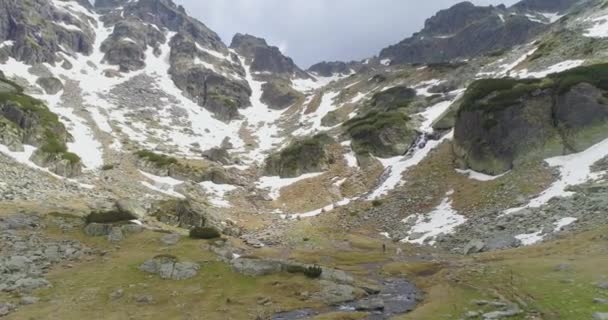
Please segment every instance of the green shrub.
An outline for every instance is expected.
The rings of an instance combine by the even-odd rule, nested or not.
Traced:
[[[215,239],[221,237],[221,235],[220,231],[213,227],[196,227],[192,229],[191,229],[189,234],[190,238],[197,239]]]
[[[129,213],[117,210],[111,210],[107,211],[95,211],[90,213],[86,218],[86,224],[93,223],[112,223],[123,222],[133,220],[138,218]]]
[[[380,207],[382,205],[382,201],[380,200],[373,200],[372,202],[372,206],[375,207]]]
[[[81,158],[77,155],[75,153],[69,152],[66,152],[62,153],[62,158],[69,161],[70,163],[75,164],[80,162],[81,160]]]
[[[164,167],[173,164],[177,163],[179,161],[175,158],[171,157],[161,154],[157,154],[148,150],[140,150],[135,153],[138,157],[146,160],[154,164],[155,166],[160,167]]]
[[[103,165],[101,168],[102,171],[108,171],[114,169],[115,166],[112,164],[105,164],[107,165]]]
[[[322,269],[320,266],[314,265],[315,266],[310,266],[305,268],[304,273],[304,275],[310,278],[318,278],[320,277],[322,273]]]

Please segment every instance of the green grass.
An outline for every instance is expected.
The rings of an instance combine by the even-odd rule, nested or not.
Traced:
[[[164,249],[159,240],[163,234],[146,231],[140,234],[132,235],[122,242],[120,248],[116,248],[103,238],[92,238],[70,233],[69,238],[75,237],[90,247],[94,247],[109,252],[103,257],[93,257],[91,261],[72,262],[73,268],[57,267],[48,277],[54,287],[37,291],[36,296],[42,300],[34,305],[22,307],[7,319],[59,319],[63,320],[94,319],[120,320],[135,317],[139,319],[205,319],[212,320],[235,319],[254,319],[258,315],[266,316],[276,311],[320,306],[320,302],[300,300],[300,293],[305,291],[313,293],[319,291],[318,283],[302,275],[280,274],[262,277],[248,277],[234,272],[229,265],[217,260],[215,254],[200,246],[202,241],[184,238],[177,245]],[[197,276],[185,281],[165,280],[137,269],[143,262],[159,255],[199,263],[201,268]],[[134,297],[142,294],[151,295],[154,300],[151,304],[140,305],[134,301]],[[110,294],[119,288],[124,289],[124,296],[116,300],[110,299]],[[261,297],[268,297],[274,303],[270,306],[259,306],[257,300]],[[61,239],[67,236],[60,230],[56,230],[57,237]]]

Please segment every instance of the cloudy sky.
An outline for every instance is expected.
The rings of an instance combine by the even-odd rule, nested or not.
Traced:
[[[236,32],[247,33],[266,38],[269,43],[278,47],[303,67],[325,60],[350,60],[366,58],[377,54],[381,48],[399,41],[417,31],[421,28],[425,20],[439,10],[460,2],[460,0],[174,0],[186,8],[189,14],[199,19],[219,34],[228,45]],[[517,0],[470,0],[479,5],[513,4]]]

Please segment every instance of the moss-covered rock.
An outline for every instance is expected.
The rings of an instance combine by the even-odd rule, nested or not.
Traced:
[[[326,134],[320,134],[307,139],[295,141],[285,148],[276,154],[270,156],[266,161],[265,173],[269,175],[280,176],[284,178],[291,177],[296,177],[306,173],[325,171],[334,160],[328,152],[326,147],[334,141]]]
[[[196,227],[192,229],[191,229],[189,233],[190,238],[197,239],[207,239],[205,240],[215,239],[221,237],[221,232],[217,229],[213,227]]]
[[[262,85],[263,94],[261,98],[262,102],[266,103],[270,108],[275,109],[281,110],[289,107],[301,99],[303,99],[303,95],[292,88],[286,81],[276,80],[272,80]]]
[[[32,161],[41,166],[46,168],[55,173],[63,176],[72,177],[80,174],[82,167],[80,159],[76,154],[69,152],[66,143],[71,139],[65,127],[60,121],[56,114],[52,113],[43,102],[23,93],[23,89],[12,82],[1,78],[0,82],[6,88],[14,88],[10,90],[3,90],[0,94],[0,140],[14,151],[22,150],[22,144],[30,144],[39,148],[32,157]]]
[[[416,97],[416,90],[403,86],[396,86],[378,93],[374,94],[371,100],[371,105],[374,109],[384,111],[392,111],[400,109],[409,107],[410,105]]]
[[[205,212],[202,208],[198,207],[195,208],[189,200],[172,199],[170,200],[160,201],[153,206],[151,215],[155,217],[160,221],[164,223],[182,228],[188,228],[202,227],[208,224],[208,220]]]
[[[373,111],[363,116],[351,119],[343,124],[352,141],[352,147],[355,152],[360,155],[364,155],[371,154],[380,157],[391,157],[404,154],[415,141],[417,137],[416,131],[409,126],[409,117],[403,113],[394,111],[390,112],[379,112]]]
[[[454,142],[454,151],[459,166],[490,174],[500,174],[527,160],[539,159],[582,151],[594,144],[608,137],[608,100],[605,96],[608,85],[608,64],[576,68],[565,72],[551,75],[544,79],[492,79],[480,80],[472,84],[466,92],[456,118]]]
[[[61,81],[57,78],[53,77],[43,77],[38,79],[36,83],[42,87],[48,95],[49,94],[54,95],[63,90],[63,85]]]

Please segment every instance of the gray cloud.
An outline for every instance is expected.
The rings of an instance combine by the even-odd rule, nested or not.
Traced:
[[[323,60],[356,60],[376,55],[381,48],[399,41],[417,31],[421,28],[425,20],[439,10],[460,2],[460,0],[201,0],[178,0],[176,2],[182,4],[192,16],[196,17],[218,33],[228,45],[236,32],[247,33],[266,38],[270,44],[280,47],[300,65],[305,67]],[[472,0],[479,5],[486,5],[504,3],[509,6],[518,0]]]

